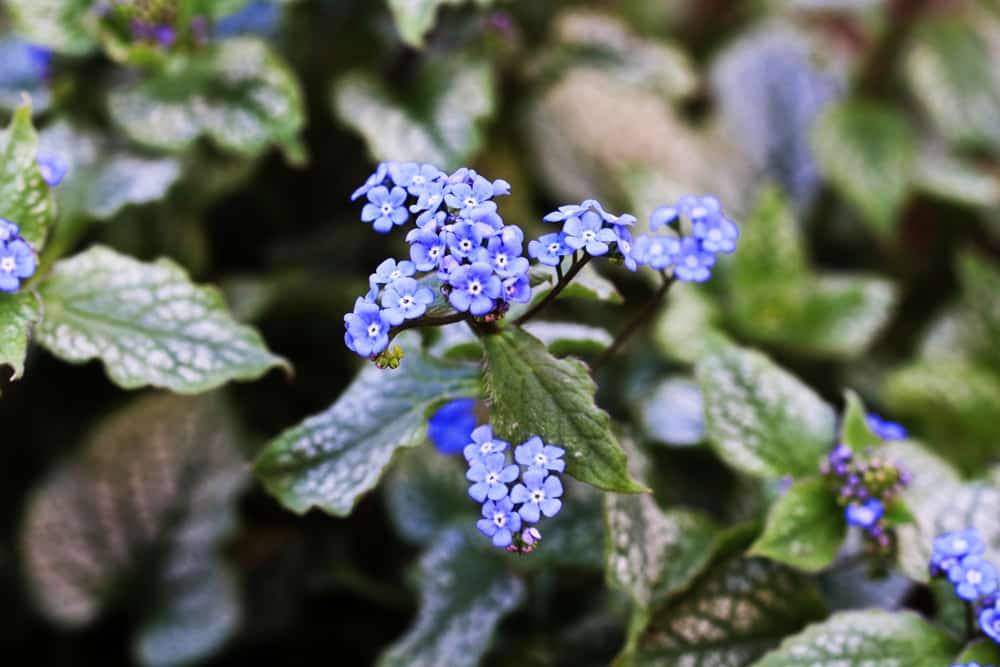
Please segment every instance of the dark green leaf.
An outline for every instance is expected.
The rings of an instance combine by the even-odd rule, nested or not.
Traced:
[[[1000,337],[1000,267],[978,254],[966,253],[961,256],[958,267],[962,291],[961,347],[963,352],[981,361],[1000,376],[1000,350],[996,344]]]
[[[953,639],[912,612],[889,612],[878,610],[837,613],[827,621],[809,626],[805,631],[783,642],[781,646],[756,663],[752,667],[864,667],[891,658],[892,663],[911,667],[938,667],[949,664],[958,647]]]
[[[389,0],[388,4],[392,12],[401,38],[408,45],[415,48],[421,48],[424,44],[424,38],[434,25],[439,8],[448,5],[458,5],[472,0]],[[493,0],[475,0],[477,5],[483,7],[492,4]]]
[[[697,364],[695,372],[703,393],[709,441],[724,460],[740,471],[760,477],[805,476],[815,473],[821,459],[833,445],[835,436],[835,416],[833,410],[807,386],[759,352],[738,347],[719,338],[713,338],[706,353]]]
[[[816,572],[829,566],[836,557],[846,537],[846,525],[843,508],[838,505],[836,496],[826,480],[819,478],[809,478],[797,482],[771,506],[763,533],[750,549],[750,554],[762,556],[808,572]]]
[[[465,480],[466,464],[461,455],[451,456],[441,455],[429,442],[405,451],[388,476],[384,487],[389,517],[400,535],[409,541],[420,544],[427,544],[446,529],[460,525],[471,526],[479,517],[479,505],[467,495],[469,483]],[[406,358],[404,365],[412,360]]]
[[[37,251],[41,250],[54,219],[54,211],[48,187],[42,177],[37,165],[38,137],[32,124],[30,105],[24,105],[15,112],[8,129],[0,139],[0,216],[20,226],[21,236]]]
[[[853,451],[861,453],[869,448],[881,446],[882,441],[869,427],[867,423],[867,412],[863,403],[857,393],[848,389],[845,393],[845,400],[846,408],[841,427],[840,442],[850,447]]]
[[[95,42],[89,31],[87,15],[92,9],[93,0],[7,0],[6,5],[14,19],[19,35],[30,41],[50,48],[59,53],[76,56],[85,54],[94,48]]]
[[[7,365],[13,370],[10,380],[16,380],[23,376],[26,355],[31,330],[40,318],[40,303],[38,298],[33,292],[24,291],[14,294],[0,294],[0,366]]]
[[[603,328],[568,322],[540,322],[529,322],[523,327],[528,332],[542,341],[553,354],[560,356],[572,354],[582,355],[599,353],[611,344],[612,338],[608,331]]]
[[[983,666],[1000,664],[1000,645],[989,639],[979,639],[966,646],[959,656],[950,662],[957,664],[966,664],[972,662],[976,662]]]
[[[549,354],[542,342],[518,328],[509,328],[496,335],[487,336],[484,341],[486,356],[486,386],[492,405],[492,423],[498,436],[517,444],[535,435],[566,450],[567,473],[584,482],[609,491],[632,493],[644,490],[627,474],[625,454],[611,433],[608,415],[594,404],[595,385],[584,364],[574,359],[558,359]]]
[[[446,362],[429,357],[404,343],[407,353],[399,369],[390,370],[368,365],[329,409],[284,432],[270,443],[256,461],[255,473],[270,492],[287,508],[297,513],[316,507],[337,516],[347,516],[361,496],[374,488],[397,450],[424,442],[428,410],[447,399],[479,396],[479,369],[475,365]]]

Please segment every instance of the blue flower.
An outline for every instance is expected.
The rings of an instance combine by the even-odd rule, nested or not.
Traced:
[[[476,428],[477,420],[475,412],[476,404],[475,399],[456,399],[441,406],[430,418],[428,424],[428,438],[442,454],[450,455],[462,452],[470,438],[470,434]]]
[[[0,292],[14,293],[19,289],[22,281],[28,279],[35,273],[37,266],[37,258],[29,245],[19,237],[6,241],[0,241]]]
[[[504,498],[498,502],[488,501],[483,505],[482,512],[483,519],[477,521],[477,527],[485,536],[492,538],[493,545],[503,548],[507,547],[512,543],[513,533],[521,529],[521,518],[513,509],[513,504],[509,498]]]
[[[505,457],[502,453],[488,454],[481,460],[473,461],[465,477],[474,483],[469,490],[469,495],[478,502],[482,502],[488,498],[495,501],[507,496],[508,490],[506,484],[514,481],[518,476],[518,466],[511,464],[507,465]]]
[[[429,287],[421,286],[414,278],[404,277],[395,280],[387,285],[382,294],[381,302],[387,317],[393,326],[401,324],[406,319],[414,319],[420,317],[426,312],[426,308],[434,302],[434,293]]]
[[[515,461],[521,465],[536,468],[542,471],[550,471],[563,472],[565,468],[565,461],[561,460],[566,450],[552,445],[546,445],[539,436],[533,436],[515,449]]]
[[[529,268],[529,261],[521,256],[522,250],[521,243],[510,240],[506,240],[501,236],[495,236],[489,240],[486,248],[482,249],[481,256],[476,260],[481,261],[488,261],[492,266],[496,274],[502,278],[508,278],[526,274]]]
[[[482,316],[493,310],[495,306],[495,300],[501,296],[501,283],[488,264],[482,263],[473,264],[460,266],[451,274],[449,282],[452,288],[448,296],[450,304],[459,312],[469,312],[475,316]]]
[[[884,513],[884,507],[881,501],[875,498],[871,498],[862,504],[849,504],[845,509],[845,516],[848,524],[866,529],[872,528],[882,517]]]
[[[521,275],[505,279],[502,284],[502,297],[506,302],[529,303],[532,297],[532,290],[529,279],[526,275]]]
[[[571,254],[574,250],[566,243],[564,232],[545,234],[538,239],[531,241],[528,246],[529,255],[544,264],[551,266],[558,266],[564,256]]]
[[[874,413],[868,413],[866,417],[866,422],[870,430],[877,435],[881,439],[890,441],[895,440],[905,440],[908,435],[906,429],[900,424],[883,419],[878,415]]]
[[[449,186],[444,182],[439,180],[437,181],[432,181],[423,187],[418,197],[417,202],[410,207],[410,211],[414,213],[423,211],[426,214],[434,214],[440,207],[444,201],[445,195]]]
[[[34,44],[28,44],[26,47],[27,54],[35,69],[38,79],[47,79],[51,72],[51,66],[53,58],[53,52],[50,48]]]
[[[447,254],[441,261],[437,275],[437,276],[442,282],[449,283],[454,275],[462,265],[453,257]]]
[[[426,164],[393,162],[388,165],[389,173],[395,185],[406,189],[411,195],[419,198],[426,191],[431,184],[444,178],[445,174],[432,165]]]
[[[497,179],[492,182],[493,197],[504,196],[510,195],[511,185],[510,183],[503,179]]]
[[[732,253],[736,247],[736,241],[739,236],[739,230],[737,226],[720,213],[710,215],[696,219],[693,225],[693,236],[701,240],[702,248],[711,252]]]
[[[617,252],[621,257],[626,268],[634,273],[637,269],[638,263],[633,255],[632,236],[631,231],[627,226],[615,225],[614,230],[616,237],[615,243]]]
[[[521,504],[518,512],[525,521],[532,523],[538,522],[541,514],[550,518],[559,513],[562,505],[561,497],[563,493],[563,487],[558,477],[554,475],[547,475],[545,471],[534,468],[525,472],[523,476],[523,484],[516,484],[511,493],[510,499],[515,503]]]
[[[681,249],[681,241],[673,236],[661,235],[652,236],[643,234],[636,238],[631,250],[632,257],[637,264],[647,265],[656,270],[664,270],[673,266],[675,260]]]
[[[981,630],[995,642],[1000,643],[1000,610],[996,607],[988,607],[981,611],[978,619]]]
[[[222,39],[246,35],[272,36],[277,32],[281,17],[281,9],[271,1],[255,0],[242,9],[221,18],[215,23],[213,32],[216,38]]]
[[[686,217],[693,225],[708,218],[721,214],[721,205],[716,197],[708,196],[699,196],[689,195],[681,198],[675,206],[662,206],[658,208],[651,214],[650,223],[651,230],[655,230],[664,225],[668,225],[682,216]]]
[[[394,225],[403,225],[409,218],[409,214],[404,204],[406,197],[406,191],[399,187],[393,187],[391,191],[384,186],[376,186],[367,193],[369,203],[364,206],[361,217],[363,222],[373,222],[373,227],[377,232],[386,233],[390,231]]]
[[[997,573],[994,567],[980,556],[976,555],[970,555],[964,557],[955,565],[948,570],[948,578],[955,586],[955,593],[962,599],[968,601],[976,600],[982,596],[997,592]]]
[[[476,175],[471,185],[463,182],[451,185],[445,197],[445,202],[450,208],[462,211],[468,211],[486,204],[492,199],[494,192],[492,184],[483,177]]]
[[[397,263],[394,259],[390,258],[383,261],[376,269],[375,273],[371,275],[369,281],[373,284],[386,284],[404,277],[410,277],[414,275],[416,268],[413,262],[403,260]]]
[[[18,237],[20,233],[20,229],[18,225],[4,218],[0,218],[0,242],[5,242]]]
[[[417,270],[422,271],[437,270],[446,254],[446,246],[439,233],[428,229],[415,229],[406,237],[410,244],[410,256]]]
[[[57,187],[62,181],[69,169],[69,166],[65,159],[56,154],[38,153],[37,160],[38,167],[43,179],[49,187]]]
[[[445,232],[445,239],[453,256],[462,259],[470,259],[481,246],[483,238],[480,228],[474,222],[463,220],[452,226],[451,230]]]
[[[970,529],[940,535],[933,541],[933,550],[935,554],[960,559],[968,555],[979,555],[985,551],[985,546],[981,541],[977,530]]]
[[[715,264],[715,256],[703,250],[700,243],[695,238],[687,237],[681,240],[679,251],[674,260],[674,274],[678,280],[685,282],[703,282],[709,279],[711,273],[709,269]]]
[[[382,185],[388,174],[388,167],[386,163],[380,163],[373,174],[369,176],[365,183],[351,194],[350,200],[354,201],[367,194],[374,188]]]
[[[463,453],[466,459],[470,464],[478,461],[482,461],[486,456],[503,452],[509,447],[509,443],[494,437],[491,426],[487,424],[475,428],[471,433],[472,442],[468,444],[464,447]]]
[[[557,211],[551,212],[542,219],[547,222],[563,222],[572,217],[578,217],[587,212],[593,212],[600,216],[603,221],[614,224],[619,224],[625,226],[631,226],[636,222],[636,218],[632,215],[626,214],[619,216],[610,213],[603,208],[599,201],[592,199],[588,199],[577,205],[564,205],[559,207]]]
[[[579,216],[573,216],[567,219],[563,228],[565,234],[564,241],[569,247],[575,250],[585,248],[587,253],[593,256],[600,256],[606,254],[610,248],[609,244],[616,241],[617,237],[612,229],[603,227],[603,221],[600,215],[592,211],[588,211]]]
[[[345,342],[348,348],[360,355],[367,357],[381,352],[388,346],[388,333],[391,326],[388,315],[375,304],[360,298],[356,303],[354,312],[345,315],[345,323],[347,331],[345,335]]]

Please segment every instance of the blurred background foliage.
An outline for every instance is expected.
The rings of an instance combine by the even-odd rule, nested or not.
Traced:
[[[726,468],[703,444],[705,427],[692,365],[712,330],[764,350],[834,404],[851,385],[878,411],[901,422],[969,477],[980,477],[1000,453],[1000,69],[1000,8],[986,0],[608,0],[604,1],[308,0],[238,2],[205,3],[219,20],[211,39],[227,43],[211,61],[125,49],[110,32],[95,29],[88,0],[8,0],[0,4],[0,107],[5,116],[30,94],[42,148],[65,158],[70,172],[55,194],[60,214],[42,264],[98,242],[144,260],[170,256],[200,283],[219,284],[236,318],[256,324],[271,349],[293,363],[294,380],[277,373],[196,398],[172,398],[150,390],[137,397],[111,384],[98,364],[71,366],[33,348],[23,380],[2,383],[0,589],[12,612],[0,630],[4,653],[47,665],[300,664],[463,664],[434,657],[452,611],[468,611],[497,636],[481,638],[465,657],[492,665],[608,665],[626,642],[630,599],[652,594],[635,582],[617,581],[604,539],[618,503],[638,502],[649,533],[702,530],[722,566],[693,584],[690,595],[721,595],[735,579],[782,592],[811,587],[808,595],[756,614],[755,635],[776,640],[832,607],[930,603],[895,578],[865,587],[830,574],[815,590],[786,568],[726,559],[747,544],[746,536],[721,526],[760,518],[775,489]],[[282,428],[329,405],[362,365],[342,344],[343,318],[379,260],[405,254],[402,237],[371,234],[347,196],[383,159],[427,160],[447,169],[466,164],[514,186],[503,215],[535,236],[544,212],[590,196],[640,217],[687,192],[714,192],[742,227],[741,247],[710,284],[677,286],[648,331],[599,382],[601,404],[620,422],[654,498],[606,500],[580,484],[541,549],[513,573],[484,567],[461,527],[474,516],[457,466],[428,446],[406,451],[379,492],[366,496],[348,519],[287,513],[248,478],[247,463]],[[652,290],[639,276],[610,271],[590,280],[613,299],[562,302],[558,313],[605,341]],[[694,602],[644,612],[663,626],[691,622],[699,612]],[[41,77],[27,44],[52,47],[53,60]],[[697,540],[675,558],[699,569]],[[692,584],[680,568],[669,582],[679,590]]]

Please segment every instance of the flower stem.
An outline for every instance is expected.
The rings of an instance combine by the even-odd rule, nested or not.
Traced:
[[[422,317],[411,320],[407,320],[395,327],[393,327],[389,333],[389,340],[390,342],[400,333],[408,329],[422,327],[427,327],[442,326],[463,321],[470,317],[468,313],[464,312],[456,312],[449,315],[437,317]]]
[[[590,255],[585,255],[579,260],[575,260],[566,273],[559,280],[552,290],[540,301],[519,317],[512,322],[519,327],[531,319],[558,297],[558,296],[571,282],[576,275],[591,259]]]
[[[976,634],[975,620],[974,616],[973,605],[969,602],[965,602],[965,626],[966,640],[970,641],[975,638]]]
[[[591,367],[594,372],[604,365],[620,350],[629,339],[656,311],[675,281],[674,277],[669,277],[661,270],[662,284],[638,312],[618,334],[609,346],[594,362]]]

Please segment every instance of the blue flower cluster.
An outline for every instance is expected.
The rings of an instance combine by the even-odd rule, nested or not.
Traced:
[[[881,439],[886,441],[905,440],[908,436],[906,429],[898,423],[883,419],[875,413],[868,413],[866,416],[866,423],[870,430]]]
[[[956,663],[950,666],[953,667],[994,667],[990,665],[985,665],[975,661],[965,663]]]
[[[637,219],[629,214],[617,215],[607,212],[597,200],[588,199],[579,204],[563,205],[557,210],[545,216],[543,221],[562,223],[562,231],[545,235],[529,243],[529,255],[545,265],[558,266],[564,257],[581,251],[593,257],[609,255],[623,261],[630,270],[635,271],[637,266],[631,254],[632,237],[630,229]]]
[[[541,538],[540,532],[533,526],[522,529],[523,524],[535,524],[543,517],[553,518],[561,510],[563,489],[559,475],[565,470],[564,449],[545,444],[540,437],[534,436],[514,449],[514,463],[509,463],[506,453],[510,448],[510,444],[493,436],[492,427],[483,424],[471,433],[472,442],[466,446],[463,453],[470,466],[466,476],[471,483],[469,494],[475,501],[482,504],[482,517],[477,523],[477,528],[497,546],[518,553],[529,553],[535,549]]]
[[[0,292],[12,293],[18,291],[22,282],[34,275],[37,268],[37,258],[33,250],[29,245],[20,235],[20,229],[18,225],[0,217]]]
[[[941,535],[934,540],[932,557],[929,566],[931,577],[946,577],[953,584],[956,595],[965,602],[973,604],[981,630],[996,642],[1000,643],[1000,607],[997,569],[983,557],[985,548],[975,528]]]
[[[436,294],[416,275],[435,276],[441,283],[441,292],[455,311],[491,320],[504,316],[511,302],[528,303],[532,297],[528,276],[529,260],[522,256],[523,232],[516,225],[506,225],[497,211],[496,197],[509,194],[510,185],[504,180],[489,181],[470,169],[463,167],[450,176],[429,164],[391,162],[380,164],[364,185],[353,193],[352,200],[367,197],[360,218],[382,234],[404,224],[416,213],[415,226],[405,238],[410,245],[410,261],[386,260],[370,278],[370,292],[356,301],[354,311],[345,316],[346,345],[361,356],[377,355],[387,347],[390,328],[423,316]]]

